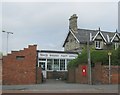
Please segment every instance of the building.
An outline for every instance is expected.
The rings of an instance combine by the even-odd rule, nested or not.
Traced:
[[[9,54],[5,56],[3,56],[2,63],[2,83],[5,85],[9,85],[24,84],[33,84],[40,83],[43,81],[41,80],[42,78],[41,74],[42,72],[41,68],[36,67],[37,59],[37,53],[36,51],[37,45],[29,45],[28,48],[24,48],[23,50],[17,51],[12,51],[11,54]]]
[[[67,71],[67,63],[71,60],[77,57],[77,53],[76,52],[72,52],[56,51],[51,51],[41,50],[43,51],[37,50],[37,45],[29,45],[28,48],[24,48],[23,50],[15,51],[10,52],[12,53],[5,55],[7,56],[3,56],[2,61],[2,81],[3,85],[14,85],[31,84],[42,83],[43,79],[43,75],[44,77],[45,78],[52,79],[54,78],[58,79],[62,78],[61,79],[65,78]]]
[[[78,55],[78,53],[76,52],[69,52],[59,51],[55,51],[41,50],[42,51],[38,51],[38,61],[37,66],[42,68],[43,76],[48,79],[52,79],[54,78],[61,79],[65,78],[65,76],[67,72],[67,64],[70,60],[75,59]]]
[[[82,49],[86,48],[86,44],[89,43],[91,48],[93,48],[99,50],[110,49],[114,49],[112,48],[117,49],[120,45],[120,32],[119,34],[117,30],[114,32],[103,31],[99,28],[98,30],[80,29],[78,28],[77,24],[77,20],[78,16],[77,18],[76,14],[74,14],[70,17],[69,22],[69,31],[67,36],[64,42],[63,46],[65,51],[74,51],[81,52],[82,50]]]

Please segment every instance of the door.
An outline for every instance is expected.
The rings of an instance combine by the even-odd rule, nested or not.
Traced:
[[[45,79],[47,75],[46,74],[46,64],[45,63],[47,62],[39,62],[39,66],[42,68],[42,72]]]

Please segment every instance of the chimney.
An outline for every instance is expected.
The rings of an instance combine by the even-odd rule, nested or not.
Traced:
[[[77,25],[77,18],[78,18],[76,14],[74,14],[70,17],[69,22],[69,29],[75,30],[73,32],[77,33],[77,28],[78,30]]]

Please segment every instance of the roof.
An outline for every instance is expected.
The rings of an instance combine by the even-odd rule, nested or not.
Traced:
[[[120,36],[120,33],[116,32],[110,32],[98,30],[94,30],[84,29],[78,29],[77,32],[74,32],[74,30],[70,30],[64,42],[63,46],[63,48],[65,44],[68,37],[71,32],[74,34],[73,37],[74,35],[79,42],[80,43],[86,43],[89,38],[89,42],[91,38],[92,40],[96,35],[99,31],[101,35],[101,36],[105,38],[102,38],[108,43],[111,41],[115,34],[116,33],[118,33]],[[91,37],[90,38],[90,36],[91,36]]]

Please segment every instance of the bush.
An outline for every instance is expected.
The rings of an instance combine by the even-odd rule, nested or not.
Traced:
[[[107,51],[109,50],[91,50],[91,63],[93,64],[98,62],[102,62],[102,64],[107,65],[109,64],[108,53],[109,52],[111,52],[112,53],[111,58],[111,65],[120,65],[120,48],[116,49],[118,50]],[[68,63],[68,68],[74,68],[78,66],[80,64],[84,64],[88,63],[87,58],[88,60],[87,54],[87,50],[83,50],[81,54],[80,53],[76,59],[74,59]]]
[[[79,56],[75,59],[71,60],[68,64],[68,68],[74,68],[78,66],[79,64],[83,64],[87,63],[87,51],[85,50],[83,51],[82,52],[82,53],[78,55]]]
[[[117,50],[113,50],[112,52],[111,59],[111,64],[114,65],[119,65],[120,67],[120,46]]]
[[[98,62],[102,62],[102,64],[108,64],[108,51],[102,50],[95,50],[91,52],[91,62],[94,63]]]

